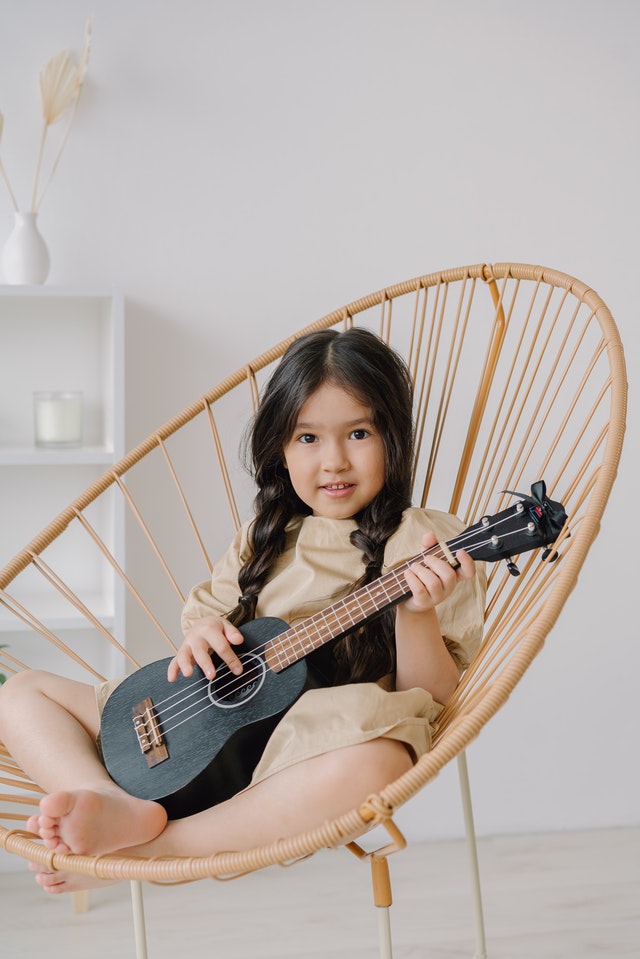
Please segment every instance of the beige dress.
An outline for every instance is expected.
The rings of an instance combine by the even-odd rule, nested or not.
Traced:
[[[426,690],[392,691],[392,679],[378,683],[362,683],[309,690],[288,711],[271,736],[252,779],[253,784],[290,765],[334,749],[385,736],[405,742],[415,760],[430,748],[432,728],[442,708]],[[357,527],[354,521],[310,516],[293,520],[288,526],[285,548],[272,575],[260,593],[255,616],[278,616],[292,626],[344,597],[363,573],[362,554],[349,543],[349,534]],[[483,565],[479,563],[476,578],[459,584],[452,597],[437,607],[439,622],[447,647],[462,672],[481,643],[486,579]],[[237,605],[239,591],[236,577],[249,552],[248,538],[249,524],[242,526],[227,553],[214,568],[211,581],[193,588],[183,610],[182,625],[185,632],[205,615],[224,614]],[[449,541],[464,528],[456,518],[442,512],[413,508],[406,510],[401,524],[387,543],[382,574],[420,552],[423,533],[433,530],[440,541]]]

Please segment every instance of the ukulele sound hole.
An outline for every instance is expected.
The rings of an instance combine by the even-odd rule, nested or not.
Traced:
[[[264,682],[266,671],[266,666],[263,660],[255,654],[246,654],[239,656],[243,666],[243,673],[237,677],[227,669],[222,669],[209,684],[207,694],[211,702],[220,708],[234,708],[243,705],[258,693]]]

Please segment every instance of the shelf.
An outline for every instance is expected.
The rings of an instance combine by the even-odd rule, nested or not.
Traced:
[[[0,286],[0,441],[0,462],[10,464],[10,451],[34,448],[34,393],[45,391],[80,391],[83,395],[84,447],[118,450],[123,431],[124,330],[122,301],[119,296],[58,288],[19,288]]]
[[[98,298],[112,299],[116,296],[115,290],[106,288],[102,289],[48,285],[16,285],[0,283],[0,297],[23,299],[43,299],[56,298],[83,299],[94,300]]]
[[[32,446],[0,446],[0,466],[36,466],[59,465],[103,465],[108,466],[114,462],[115,455],[112,447],[91,446],[66,449],[45,449]]]
[[[124,306],[122,296],[114,290],[41,286],[0,286],[0,484],[0,569],[101,475],[124,455]],[[44,559],[94,613],[100,623],[124,642],[124,593],[120,582],[82,525],[73,524],[46,549]],[[6,587],[6,593],[25,606],[46,628],[80,650],[87,648],[98,662],[111,663],[112,654],[102,652],[97,630],[62,596],[46,584],[35,568],[28,566]],[[83,446],[68,448],[38,448],[34,441],[34,392],[74,390],[83,393]],[[121,498],[109,495],[90,507],[90,522],[98,537],[112,549],[118,563],[124,563],[124,511]],[[39,662],[43,643],[33,630],[0,603],[0,642],[9,643],[18,660]],[[42,668],[51,668],[57,654],[47,647]]]
[[[66,613],[62,614],[52,609],[48,611],[37,612],[37,618],[49,629],[56,634],[62,631],[75,631],[93,629],[92,624],[79,614],[73,615]],[[5,610],[0,610],[0,634],[33,632],[32,628],[18,618],[10,614]],[[115,617],[113,611],[101,613],[97,616],[100,623],[108,629],[113,630],[115,623]]]

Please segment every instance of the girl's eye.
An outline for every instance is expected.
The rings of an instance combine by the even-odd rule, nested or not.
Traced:
[[[312,444],[316,439],[315,435],[310,433],[305,433],[307,434],[302,434],[299,438],[299,442],[303,444]]]
[[[352,431],[351,438],[358,440],[364,439],[370,435],[368,430],[363,428],[359,428]]]

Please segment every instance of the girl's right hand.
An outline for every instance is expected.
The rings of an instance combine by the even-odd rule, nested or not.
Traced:
[[[215,677],[215,669],[211,657],[212,652],[222,659],[236,676],[242,673],[242,665],[233,648],[243,642],[243,637],[239,630],[222,617],[208,616],[199,621],[188,631],[180,648],[169,664],[167,676],[169,682],[173,682],[181,672],[185,677],[192,676],[194,663],[200,666],[208,679]]]

